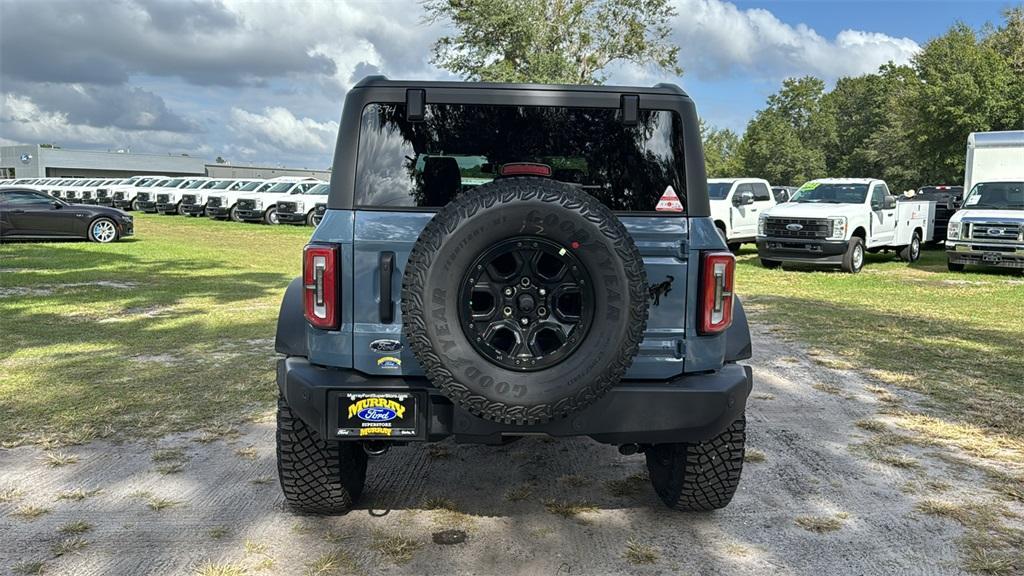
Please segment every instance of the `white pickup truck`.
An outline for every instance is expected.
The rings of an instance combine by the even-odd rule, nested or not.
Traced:
[[[766,180],[754,178],[716,178],[708,180],[708,191],[712,218],[720,235],[731,251],[736,252],[744,243],[754,242],[756,238],[759,214],[777,204]]]
[[[962,271],[966,265],[980,265],[1014,269],[1024,272],[1024,131],[973,133],[968,138],[964,188],[968,191],[959,210],[950,218],[946,240],[947,262],[949,271]]]
[[[839,265],[845,272],[858,273],[863,266],[866,252],[896,250],[902,259],[912,263],[920,257],[921,244],[932,239],[934,232],[935,202],[893,196],[884,181],[873,179],[817,179],[802,185],[789,203],[781,204],[762,213],[758,223],[757,247],[762,266],[776,268],[787,262]]]

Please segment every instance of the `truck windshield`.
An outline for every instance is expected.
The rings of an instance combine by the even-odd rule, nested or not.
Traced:
[[[832,183],[808,182],[801,187],[790,201],[800,203],[858,204],[864,203],[866,199],[869,185],[858,183]]]
[[[304,193],[307,195],[320,195],[325,196],[329,194],[330,190],[330,184],[318,184],[312,188]]]
[[[542,163],[553,179],[579,186],[615,211],[654,211],[662,195],[671,190],[686,204],[681,119],[674,112],[641,110],[636,126],[621,123],[618,109],[554,107],[444,104],[427,104],[424,122],[406,121],[404,104],[371,104],[363,110],[358,146],[355,206],[439,208],[467,190],[493,180],[505,163]]]
[[[718,182],[716,183],[708,183],[708,191],[709,199],[714,200],[722,200],[726,198],[732,186],[732,182]]]
[[[988,182],[975,185],[964,201],[963,208],[970,209],[1024,210],[1024,182]]]

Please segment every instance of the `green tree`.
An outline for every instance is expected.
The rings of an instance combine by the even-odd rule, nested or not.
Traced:
[[[741,167],[738,156],[739,138],[736,133],[728,129],[717,129],[700,120],[700,129],[704,152],[706,168],[708,177],[719,177],[740,176]]]
[[[677,62],[679,48],[670,39],[671,30],[669,23],[676,11],[669,0],[424,0],[425,22],[450,22],[457,31],[454,35],[440,37],[432,47],[432,62],[468,80],[486,81],[591,84],[605,81],[603,71],[613,62],[626,61],[643,66],[651,65],[677,75],[683,73]]]
[[[920,83],[906,103],[914,111],[915,119],[910,131],[919,149],[918,157],[924,176],[935,183],[961,181],[963,174],[964,151],[967,137],[972,132],[1019,128],[1021,98],[1011,92],[1020,84],[1008,59],[989,43],[980,41],[975,31],[962,23],[954,26],[944,35],[929,41],[912,61]]]
[[[830,104],[824,97],[824,83],[820,79],[809,77],[786,79],[780,91],[770,96],[765,109],[758,112],[748,125],[739,148],[742,170],[745,175],[764,177],[774,184],[785,185],[798,185],[810,179],[828,175],[827,152],[835,149],[836,133],[835,117]]]

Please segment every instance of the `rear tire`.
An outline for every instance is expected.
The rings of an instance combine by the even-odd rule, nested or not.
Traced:
[[[782,262],[780,261],[764,259],[763,258],[759,260],[763,267],[769,269],[776,269],[782,267]]]
[[[948,260],[947,261],[947,265],[948,271],[953,272],[963,272],[965,269],[965,265],[958,263],[954,263]]]
[[[347,512],[359,497],[365,484],[367,456],[360,444],[352,442],[325,442],[291,411],[284,398],[279,397],[277,417],[277,459],[280,484],[286,500],[293,509],[312,514],[337,514]]]
[[[688,443],[658,444],[647,448],[646,452],[647,466],[652,484],[658,495],[668,507],[682,511],[709,511],[722,508],[729,504],[739,484],[744,460],[745,440],[745,417],[741,416],[723,432],[711,440],[694,444]]]
[[[912,236],[911,243],[900,250],[899,255],[901,259],[909,263],[913,263],[920,259],[921,245],[921,240],[919,235],[916,231]]]
[[[863,266],[865,255],[865,250],[862,238],[854,236],[850,241],[847,250],[842,259],[841,267],[844,272],[854,274],[859,273]]]

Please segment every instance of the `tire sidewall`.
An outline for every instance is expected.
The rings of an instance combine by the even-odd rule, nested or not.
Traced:
[[[270,207],[265,210],[264,216],[264,220],[266,224],[270,225],[274,225],[278,223],[277,218],[277,214],[276,207]]]
[[[494,210],[471,205],[464,196],[453,209],[438,215],[421,237],[431,245],[422,254],[430,254],[430,261],[408,267],[403,294],[403,315],[410,344],[429,376],[451,398],[475,413],[492,420],[523,422],[541,421],[572,412],[596,399],[621,376],[626,367],[618,366],[624,345],[635,352],[642,335],[647,306],[647,289],[642,260],[631,242],[616,242],[609,236],[629,239],[626,230],[605,207],[606,217],[584,217],[573,198],[580,195],[566,186],[571,193],[547,195],[560,187],[547,183],[532,199],[520,192],[519,199],[508,199],[505,186],[498,195],[482,187],[472,193],[483,205],[493,201]],[[591,277],[594,310],[593,321],[577,349],[563,361],[543,370],[521,372],[505,369],[489,361],[474,349],[459,322],[459,296],[462,279],[480,254],[495,243],[513,237],[542,237],[568,249],[577,241],[575,255]],[[609,234],[598,221],[618,226],[619,234]],[[532,179],[524,179],[513,186],[531,188]],[[637,277],[642,278],[642,291],[631,287]]]
[[[116,223],[111,219],[106,217],[98,217],[89,223],[88,232],[88,239],[93,242],[100,243],[112,243],[117,241],[119,237],[119,234]],[[94,231],[95,226],[101,222],[108,222],[114,227],[114,236],[109,240],[101,240],[95,236]]]

